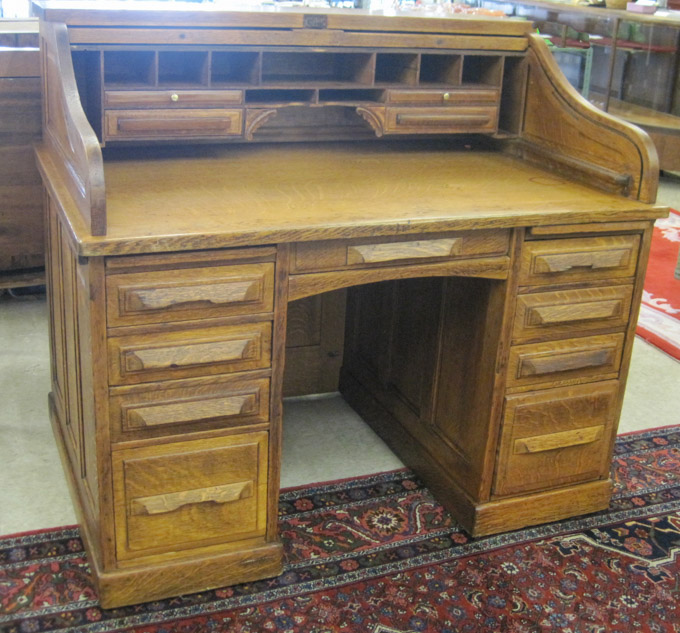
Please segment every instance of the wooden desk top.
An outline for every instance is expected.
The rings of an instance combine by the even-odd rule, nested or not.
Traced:
[[[451,230],[655,218],[664,215],[665,208],[605,193],[559,178],[524,162],[495,152],[452,148],[450,144],[395,142],[206,146],[152,150],[148,148],[105,153],[105,175],[109,224],[106,237],[92,237],[79,225],[78,218],[71,218],[82,255],[122,254],[266,244],[297,241]]]

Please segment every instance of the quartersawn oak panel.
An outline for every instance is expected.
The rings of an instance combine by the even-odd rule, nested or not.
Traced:
[[[564,485],[607,477],[610,457],[609,452],[619,386],[615,380],[601,383],[562,388],[511,396],[506,401],[494,493],[499,496],[539,491]]]
[[[158,446],[148,446],[114,451],[112,457],[114,488],[114,511],[117,525],[116,536],[117,557],[121,560],[165,552],[171,557],[176,557],[178,551],[262,535],[266,527],[267,457],[268,435],[265,431],[203,440],[186,441]]]

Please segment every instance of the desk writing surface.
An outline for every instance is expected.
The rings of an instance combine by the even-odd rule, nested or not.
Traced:
[[[596,218],[624,221],[629,213],[653,217],[661,214],[660,207],[597,191],[546,172],[527,163],[495,152],[454,149],[444,144],[378,143],[205,146],[188,149],[161,149],[109,154],[105,167],[109,224],[107,237],[82,237],[83,254],[108,254],[194,248],[192,238],[200,236],[202,248],[413,232],[573,222]]]

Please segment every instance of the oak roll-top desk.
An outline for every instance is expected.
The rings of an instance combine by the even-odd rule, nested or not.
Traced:
[[[591,107],[569,87],[529,23],[511,20],[376,15],[361,12],[221,11],[204,7],[149,9],[142,3],[36,3],[40,21],[44,84],[44,137],[37,154],[46,192],[52,359],[51,412],[103,606],[111,607],[272,576],[282,571],[282,547],[276,532],[283,394],[340,390],[473,535],[484,535],[604,509],[611,493],[609,467],[634,333],[653,221],[667,210],[653,205],[658,174],[655,152],[644,133]],[[310,344],[298,346],[299,333],[320,325]]]

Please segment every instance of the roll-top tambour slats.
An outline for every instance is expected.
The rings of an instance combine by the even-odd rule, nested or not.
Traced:
[[[253,492],[253,481],[244,481],[223,485],[138,498],[131,500],[130,515],[155,515],[173,512],[183,507],[193,504],[204,504],[209,503],[222,504],[232,502],[252,496]]]
[[[203,400],[133,408],[127,412],[127,422],[129,428],[140,428],[182,423],[196,423],[220,417],[229,417],[254,412],[258,402],[256,394],[244,394]]]
[[[513,453],[518,454],[531,454],[587,444],[600,440],[602,438],[605,428],[602,424],[595,426],[522,438],[515,440]]]
[[[355,245],[347,247],[347,264],[373,263],[436,257],[449,257],[461,254],[463,238],[447,238],[445,239],[419,240],[408,242],[398,242],[379,244],[371,244]]]

